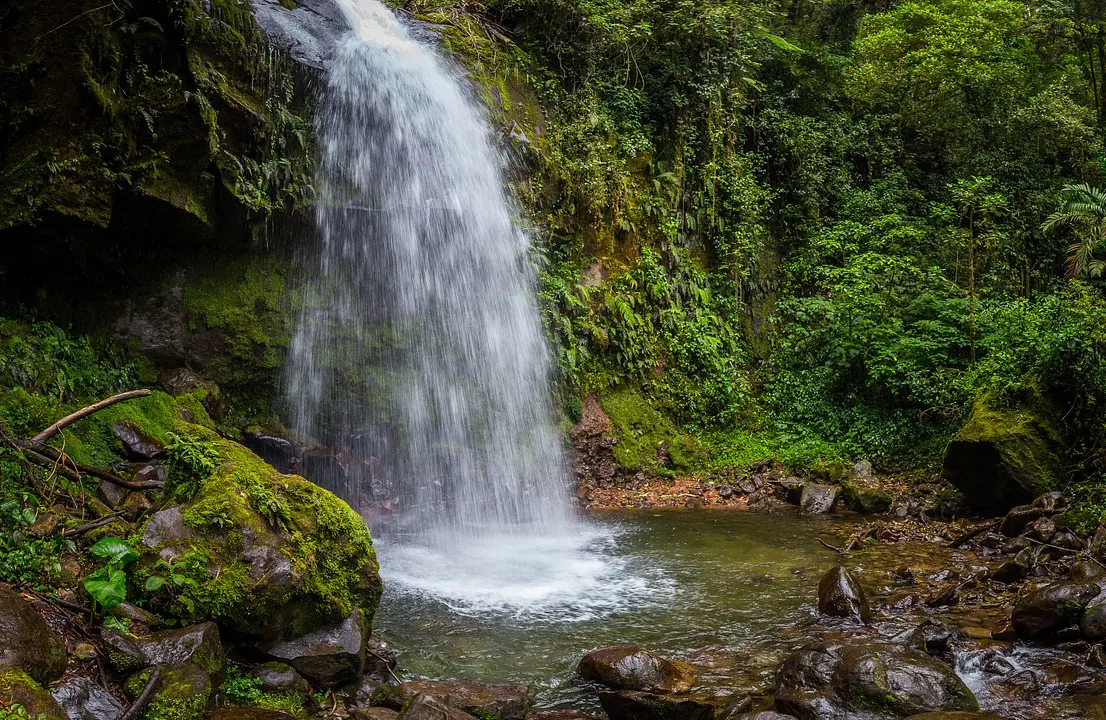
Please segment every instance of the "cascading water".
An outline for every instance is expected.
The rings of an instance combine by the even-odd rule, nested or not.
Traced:
[[[593,535],[571,512],[567,475],[548,397],[549,368],[527,255],[527,238],[514,221],[515,211],[500,174],[501,160],[479,107],[466,93],[463,79],[447,60],[419,41],[378,0],[337,0],[352,30],[341,40],[329,72],[317,124],[321,151],[317,221],[323,244],[288,363],[288,389],[299,431],[338,444],[354,444],[356,457],[369,459],[371,478],[333,479],[330,487],[360,510],[379,502],[381,494],[396,497],[398,524],[380,545],[383,572],[393,588],[429,593],[458,608],[520,610],[570,605],[612,571],[610,556],[595,550],[611,538]]]

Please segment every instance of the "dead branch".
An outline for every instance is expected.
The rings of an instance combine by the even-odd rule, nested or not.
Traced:
[[[123,393],[107,398],[64,417],[33,437],[30,442],[35,445],[43,444],[67,426],[116,403],[136,398],[150,396],[151,390],[143,389]]]
[[[69,471],[90,475],[114,485],[132,490],[147,490],[160,488],[164,485],[159,482],[140,482],[126,480],[108,471],[74,462],[69,456],[48,446],[36,445],[31,441],[16,441],[16,446],[24,450],[47,459],[51,462],[51,467],[60,461]]]
[[[120,718],[120,720],[132,720],[142,713],[146,706],[150,701],[155,691],[159,684],[162,672],[162,666],[157,666],[153,671],[144,689],[127,711]]]
[[[103,526],[109,524],[120,517],[125,514],[125,511],[116,511],[94,521],[85,524],[78,527],[63,531],[62,536],[68,538],[76,537]]]
[[[981,526],[971,531],[948,543],[948,547],[953,548],[959,548],[971,540],[986,532],[994,529],[1001,525],[1003,520],[999,519]]]
[[[815,538],[818,543],[827,548],[839,554],[845,554],[846,551],[833,545],[832,545],[821,538]]]

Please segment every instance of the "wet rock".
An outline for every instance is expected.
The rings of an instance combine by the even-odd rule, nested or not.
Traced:
[[[136,520],[151,510],[153,506],[151,501],[145,492],[135,492],[128,494],[122,505],[126,517],[131,520]]]
[[[526,716],[526,720],[602,720],[601,716],[588,714],[572,710],[554,709],[533,710]]]
[[[794,477],[789,477],[778,480],[774,484],[775,488],[780,496],[789,503],[797,505],[801,502],[802,493],[805,483]]]
[[[181,506],[171,506],[154,514],[146,524],[142,534],[142,541],[145,546],[152,548],[160,548],[159,555],[162,559],[169,561],[179,557],[186,549],[185,542],[194,536],[193,530],[185,525]]]
[[[213,709],[204,716],[204,720],[296,720],[296,716],[280,711],[256,708],[223,707]],[[357,716],[351,714],[347,716],[353,720],[358,720]]]
[[[155,464],[143,464],[136,469],[132,476],[132,480],[148,483],[157,483],[164,484],[168,478],[168,469],[165,465]]]
[[[1042,542],[1049,542],[1056,533],[1056,526],[1049,517],[1041,517],[1034,521],[1029,527],[1029,531],[1034,537]]]
[[[128,459],[135,461],[151,460],[164,454],[166,450],[162,444],[145,433],[135,425],[127,421],[116,421],[112,426],[113,431],[117,438],[121,441],[124,454]]]
[[[676,694],[661,694],[626,690],[614,692],[610,691],[599,692],[600,704],[610,720],[713,720],[716,708],[713,697]]]
[[[910,716],[904,720],[1004,720],[998,716],[984,713],[955,711],[953,712],[942,712],[924,713]]]
[[[269,655],[290,665],[298,672],[319,688],[328,688],[358,678],[363,667],[367,632],[359,610],[355,609],[348,618],[335,626],[324,628],[294,639],[269,646],[265,651]]]
[[[1041,695],[1041,688],[1035,673],[1030,670],[1023,670],[990,684],[988,688],[988,693],[992,700],[996,699],[1002,702],[1033,700]]]
[[[136,697],[152,682],[154,689],[143,718],[171,718],[175,720],[201,720],[212,695],[213,687],[210,677],[198,666],[192,663],[178,665],[158,665],[139,672],[127,681],[125,688],[129,696]]]
[[[268,662],[253,669],[252,674],[261,681],[260,689],[262,693],[306,697],[311,693],[308,682],[291,666],[281,662]]]
[[[52,689],[51,695],[71,720],[118,720],[127,710],[118,700],[99,685],[83,677],[76,677]]]
[[[939,655],[948,649],[953,633],[949,627],[939,620],[930,618],[915,627],[893,636],[890,641],[896,644],[905,646],[925,652],[930,655]]]
[[[1020,598],[1016,604],[1011,617],[1011,623],[1020,638],[1034,638],[1053,632],[1080,620],[1084,613],[1087,604],[1099,594],[1098,585],[1087,583],[1083,584],[1062,582],[1044,586]]]
[[[837,486],[817,484],[808,484],[803,486],[800,498],[800,509],[803,514],[811,515],[826,514],[833,510],[837,502],[841,489]]]
[[[124,618],[136,623],[146,626],[148,628],[157,624],[158,620],[153,614],[128,602],[124,602],[114,608],[106,612],[117,618]]]
[[[895,717],[934,711],[978,711],[978,705],[972,693],[949,666],[917,650],[893,644],[857,641],[846,644],[832,643],[812,646],[787,658],[776,672],[775,709],[803,720],[822,720],[839,717],[852,717],[851,713],[870,711]]]
[[[1106,669],[1106,649],[1100,643],[1091,647],[1085,662],[1090,667],[1098,669]]]
[[[865,592],[854,576],[842,567],[838,566],[827,572],[821,579],[818,589],[818,608],[820,613],[831,616],[849,618],[867,624],[871,618],[869,603]]]
[[[1017,638],[1017,633],[1012,624],[1008,622],[1001,622],[992,626],[990,631],[992,639],[1007,642],[1011,642]]]
[[[99,485],[98,489],[106,504],[110,507],[115,508],[127,497],[129,490],[103,480]]]
[[[1081,636],[1091,641],[1106,640],[1106,597],[1099,596],[1093,599],[1086,609],[1084,614],[1080,621]]]
[[[524,686],[488,684],[470,680],[446,681],[417,680],[403,683],[397,689],[399,693],[411,697],[428,697],[482,718],[495,718],[499,720],[523,720],[532,703],[528,688]]]
[[[787,715],[772,711],[763,711],[759,712],[747,713],[735,716],[732,720],[796,720],[795,716]]]
[[[946,583],[938,588],[935,592],[925,599],[925,604],[930,607],[943,607],[955,605],[959,603],[959,592],[960,586],[956,583]]]
[[[59,678],[67,665],[66,646],[63,638],[50,627],[35,609],[18,595],[6,587],[0,586],[0,668],[14,668],[22,671],[37,683],[45,685]]]
[[[1031,505],[1021,505],[1013,508],[1006,514],[1001,525],[1001,530],[1004,535],[1011,537],[1019,536],[1031,524],[1046,514],[1042,508]]]
[[[30,720],[69,720],[67,715],[50,694],[22,670],[12,667],[0,667],[0,711],[21,705],[26,713],[21,716],[11,715],[19,720],[26,718]],[[7,713],[0,713],[0,717],[4,717]]]
[[[1106,691],[1106,676],[1075,663],[1056,658],[1046,658],[1035,667],[1037,678],[1046,694],[1100,694]]]
[[[459,709],[448,705],[436,699],[424,696],[416,696],[399,716],[400,720],[472,720],[472,716]]]
[[[601,684],[614,689],[669,693],[687,692],[694,680],[690,668],[686,664],[673,662],[657,656],[639,647],[629,646],[619,646],[596,650],[585,655],[578,664],[577,671],[583,679]]]
[[[206,673],[220,679],[225,669],[225,656],[217,627],[211,621],[180,629],[157,632],[140,637],[109,628],[103,628],[101,635],[109,660],[118,670],[125,671],[155,665],[178,665],[186,663],[194,664]]]
[[[1056,451],[1061,441],[1058,432],[1058,412],[1052,403],[1039,392],[1026,393],[1019,403],[1011,405],[993,396],[983,396],[975,402],[968,422],[946,448],[942,476],[962,493],[968,503],[985,514],[995,515],[1006,512],[1014,506],[1030,502],[1051,489],[1055,481]]]
[[[1082,551],[1085,548],[1083,542],[1071,532],[1066,530],[1061,530],[1053,536],[1050,544],[1059,548],[1076,552]]]
[[[1005,561],[997,567],[990,571],[989,576],[990,579],[1000,583],[1007,584],[1017,582],[1024,579],[1028,574],[1028,567],[1017,559],[1010,559]]]
[[[289,54],[293,60],[308,67],[320,70],[328,66],[333,56],[333,50],[349,26],[334,3],[326,0],[299,0],[291,6],[276,0],[251,0],[251,6],[258,24],[274,46]]]
[[[718,496],[723,499],[727,499],[731,498],[734,494],[733,490],[728,486],[720,486],[718,489]]]
[[[1067,503],[1062,494],[1056,490],[1043,494],[1035,499],[1032,505],[1045,511],[1046,513],[1051,514],[1063,511],[1066,507]]]
[[[359,706],[352,707],[347,710],[349,720],[397,720],[399,716],[398,712],[389,708],[381,707],[364,707]]]
[[[243,444],[252,450],[264,460],[281,473],[288,473],[292,472],[296,454],[296,449],[292,442],[284,438],[270,433],[257,426],[253,426],[243,431]]]

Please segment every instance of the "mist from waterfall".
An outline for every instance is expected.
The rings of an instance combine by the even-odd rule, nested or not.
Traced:
[[[526,235],[516,223],[517,214],[502,177],[503,162],[488,123],[459,71],[433,48],[414,38],[389,9],[375,0],[337,0],[352,30],[341,40],[326,80],[317,117],[320,158],[316,220],[322,240],[288,363],[287,385],[297,431],[321,439],[343,438],[370,467],[371,482],[362,473],[322,482],[361,510],[383,495],[395,496],[401,529],[433,545],[446,546],[459,536],[487,538],[490,532],[523,535],[568,532],[574,527],[565,464],[549,401],[550,369],[538,312]],[[357,397],[348,388],[375,388]]]

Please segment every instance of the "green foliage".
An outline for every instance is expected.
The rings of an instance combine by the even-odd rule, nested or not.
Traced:
[[[1061,209],[1049,216],[1042,225],[1042,230],[1048,231],[1072,227],[1078,240],[1069,247],[1068,268],[1068,277],[1073,278],[1088,275],[1096,278],[1101,276],[1106,268],[1106,261],[1095,256],[1106,247],[1106,192],[1083,183],[1075,185],[1065,185],[1061,192],[1062,204]]]
[[[143,586],[148,595],[163,592],[169,593],[171,605],[184,609],[182,615],[186,618],[194,616],[196,607],[195,594],[202,592],[199,582],[206,578],[210,561],[202,549],[190,548],[181,554],[169,560],[159,557],[153,567],[154,573],[147,576]]]
[[[189,497],[194,494],[201,483],[217,470],[220,459],[218,449],[210,443],[192,435],[170,432],[168,448],[171,485],[169,491],[176,497]]]
[[[125,567],[139,558],[139,554],[122,539],[111,537],[104,537],[87,550],[89,554],[100,561],[100,566],[86,577],[84,586],[96,604],[106,609],[113,609],[126,600],[127,594]]]
[[[39,588],[45,588],[55,583],[61,568],[59,559],[60,553],[66,549],[72,549],[73,543],[58,537],[38,538],[29,530],[39,516],[41,503],[38,495],[25,491],[14,491],[6,486],[0,497],[0,581],[11,583],[28,582]],[[0,474],[5,471],[0,466]]]
[[[14,704],[0,707],[0,720],[34,720],[24,705],[20,704]],[[37,715],[38,720],[45,718],[44,714]]]

